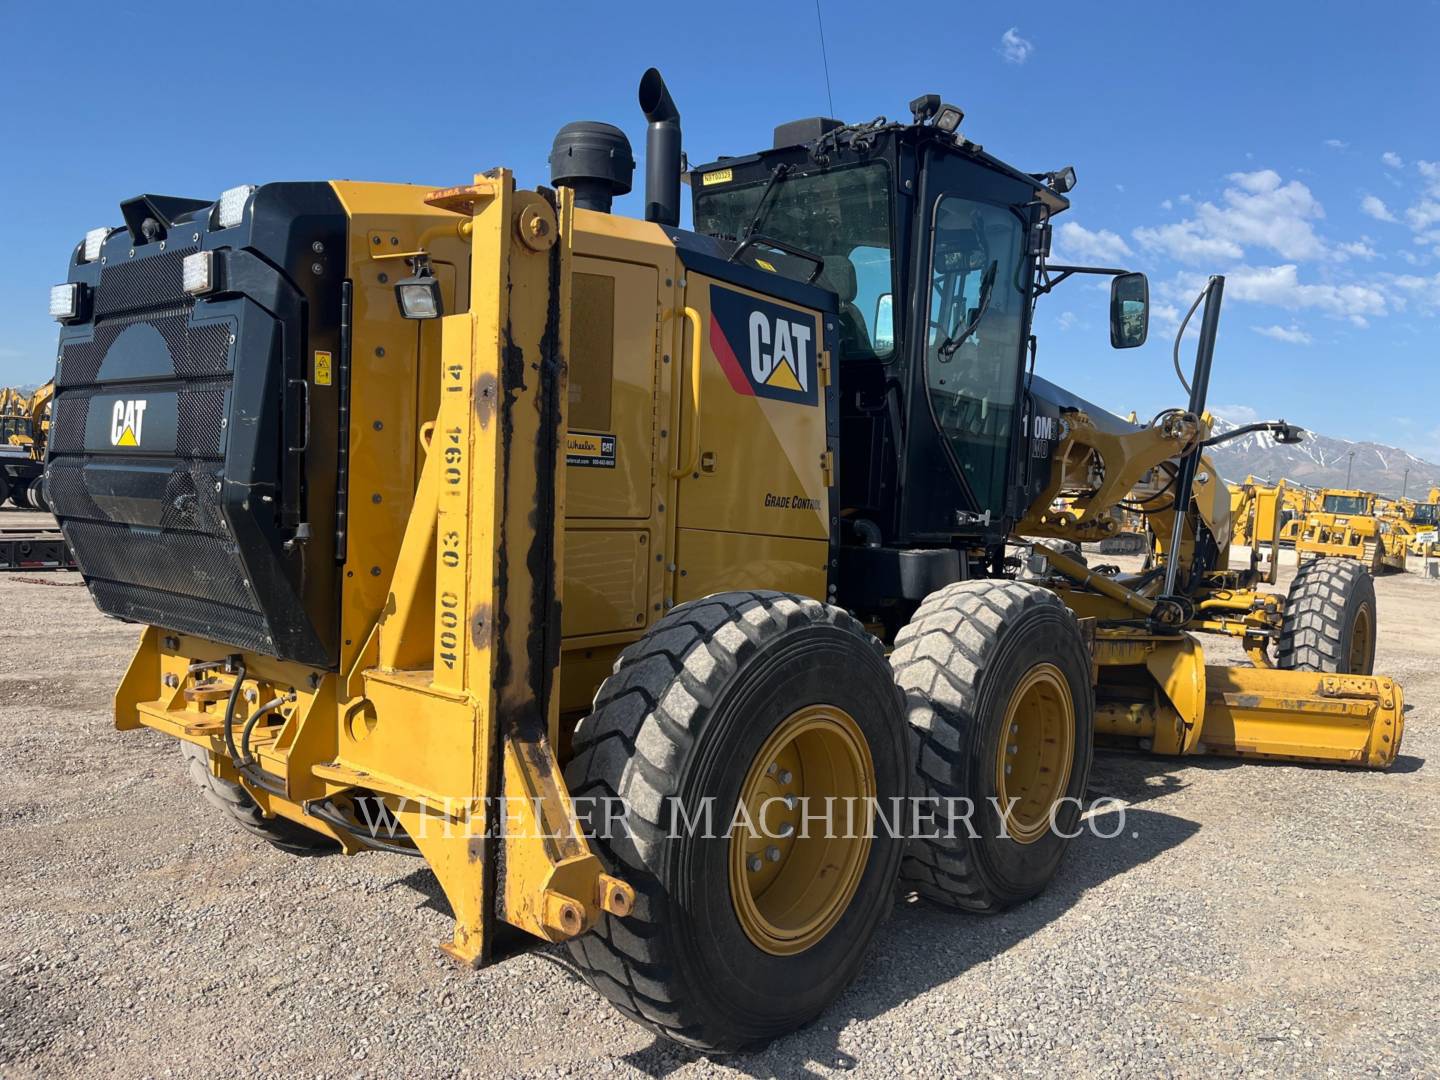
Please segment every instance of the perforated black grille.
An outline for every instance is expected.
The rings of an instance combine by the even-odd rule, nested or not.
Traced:
[[[177,248],[145,258],[110,262],[102,269],[95,297],[95,312],[97,319],[105,319],[120,313],[147,309],[173,304],[178,300],[190,300],[183,290],[182,262],[185,256],[198,249],[193,246]]]
[[[86,576],[125,581],[132,585],[218,603],[229,607],[259,611],[253,593],[243,576],[243,565],[233,544],[213,536],[182,532],[160,533],[100,522],[72,521],[66,527],[66,534]]]
[[[165,495],[165,503],[161,515],[161,528],[165,530],[178,529],[202,532],[223,537],[226,533],[215,490],[220,477],[219,470],[206,468],[196,463],[187,470],[177,470],[168,478]]]
[[[222,424],[225,414],[225,390],[219,387],[183,390],[179,393],[175,454],[180,457],[200,457],[217,458],[220,454],[224,431]]]
[[[52,402],[52,421],[49,446],[52,452],[57,453],[81,451],[84,447],[90,402],[89,396],[77,395],[61,395]]]
[[[229,323],[213,323],[195,326],[189,324],[190,307],[180,306],[142,316],[132,316],[98,323],[91,341],[67,344],[62,350],[61,381],[66,388],[93,385],[98,380],[105,355],[123,331],[139,322],[149,323],[160,333],[167,347],[171,369],[177,377],[187,378],[220,376],[228,372],[232,330]]]
[[[66,518],[80,518],[103,521],[108,520],[108,516],[96,504],[85,485],[82,460],[71,458],[61,458],[50,462],[46,474],[47,496],[56,513]]]
[[[120,582],[91,579],[89,583],[93,597],[101,610],[118,617],[226,643],[241,649],[264,652],[273,651],[264,620],[258,613],[231,608],[186,596],[140,588]]]

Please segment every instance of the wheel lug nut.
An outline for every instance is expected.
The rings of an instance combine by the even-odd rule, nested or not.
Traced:
[[[792,774],[787,770],[781,770],[778,777],[781,784],[790,784],[793,778]]]
[[[1006,764],[1005,769],[1005,775],[1009,776],[1012,772],[1012,767],[1010,764]]]
[[[752,872],[758,872],[762,867],[763,863],[759,855],[750,855],[747,861],[748,869]]]
[[[788,838],[794,834],[795,830],[793,824],[786,822],[781,825],[776,834],[781,838]]]
[[[1010,744],[1007,748],[1007,753],[1013,755],[1018,752],[1018,744]]]
[[[779,771],[779,767],[777,763],[773,762],[768,765],[766,772],[766,776],[775,777]]]
[[[778,862],[781,857],[780,849],[776,846],[772,845],[767,847],[765,855],[768,860],[772,862]]]
[[[1010,729],[1010,733],[1013,735],[1018,734],[1018,723],[1012,723]]]
[[[797,798],[793,795],[787,795],[784,796],[784,802],[788,810],[794,810],[798,802]]]

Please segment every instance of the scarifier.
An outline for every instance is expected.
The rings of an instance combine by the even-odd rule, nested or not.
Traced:
[[[815,1018],[851,979],[898,888],[964,910],[997,911],[1036,895],[1052,877],[1076,826],[1096,738],[1172,753],[1208,752],[1385,767],[1401,737],[1401,687],[1372,673],[1376,607],[1367,579],[1322,561],[1286,599],[1257,591],[1267,571],[1230,568],[1227,490],[1202,453],[1217,441],[1204,406],[1224,280],[1210,279],[1189,403],[1137,427],[1033,376],[1035,301],[1076,273],[1112,277],[1112,345],[1145,341],[1149,290],[1142,275],[1049,262],[1051,220],[1068,207],[1073,169],[1029,174],[1006,164],[960,134],[961,111],[931,94],[915,99],[908,122],[803,120],[776,128],[773,148],[690,170],[695,231],[680,228],[680,113],[653,68],[639,85],[648,134],[643,221],[609,212],[631,185],[633,154],[621,130],[591,121],[562,128],[551,151],[553,189],[521,190],[505,168],[448,189],[345,181],[237,186],[213,200],[143,195],[120,204],[124,224],[88,234],[51,302],[63,323],[47,474],[51,500],[100,610],[146,627],[115,699],[115,725],[173,735],[210,801],[282,848],[403,851],[426,859],[454,910],[453,956],[480,965],[510,948],[508,929],[569,945],[580,969],[620,1010],[669,1037],[712,1050],[761,1042]],[[1119,526],[1116,506],[1143,516],[1159,548],[1137,576],[1092,570],[1057,544],[1100,540]],[[907,839],[877,825],[880,809],[914,794],[946,827],[972,799],[976,825]],[[1241,636],[1255,667],[1207,667],[1193,630]],[[807,829],[793,815],[831,801],[859,807],[856,827]],[[1041,537],[1045,584],[1017,580],[1011,536]],[[725,829],[682,828],[708,805]]]

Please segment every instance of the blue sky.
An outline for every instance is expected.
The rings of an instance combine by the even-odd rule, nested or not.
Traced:
[[[1150,413],[1183,400],[1168,356],[1174,325],[1207,272],[1226,272],[1229,280],[1211,399],[1234,417],[1279,416],[1333,436],[1386,441],[1440,462],[1440,92],[1431,73],[1440,44],[1440,4],[1121,4],[895,6],[821,0],[835,114],[847,120],[905,116],[908,99],[932,90],[966,109],[965,134],[1023,169],[1077,168],[1074,209],[1059,220],[1058,256],[1126,265],[1150,273],[1156,310],[1149,345],[1124,354],[1109,350],[1104,291],[1093,281],[1072,281],[1041,302],[1039,371],[1113,410]],[[766,145],[774,123],[829,111],[812,0],[712,4],[428,5],[395,3],[81,4],[65,9],[3,0],[4,62],[0,67],[0,196],[9,256],[0,263],[0,383],[43,381],[52,370],[55,328],[44,314],[47,286],[63,278],[69,251],[88,228],[119,221],[118,201],[143,191],[211,198],[234,183],[342,177],[449,185],[496,163],[513,167],[524,184],[544,183],[552,133],[568,119],[602,119],[625,127],[639,152],[644,137],[634,89],[645,66],[660,66],[683,114],[687,152],[697,162]],[[633,193],[616,209],[639,213]]]

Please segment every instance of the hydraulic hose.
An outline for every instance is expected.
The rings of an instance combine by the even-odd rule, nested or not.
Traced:
[[[236,709],[246,674],[246,667],[242,657],[236,656],[233,663],[234,679],[231,690],[228,696],[223,726],[223,736],[226,749],[232,763],[237,769],[241,767],[241,757],[235,744],[233,728]]]
[[[261,718],[277,709],[290,699],[286,696],[278,696],[254,711],[247,720],[242,731],[240,743],[241,760],[239,764],[245,766],[255,765],[255,760],[250,750],[250,742],[253,731]]]
[[[234,739],[235,712],[246,675],[246,667],[242,657],[236,656],[233,661],[234,681],[227,702],[223,725],[223,737],[227,753],[235,770],[254,785],[272,794],[286,797],[283,781],[271,776],[241,756]],[[248,739],[253,723],[246,727],[244,738]]]

